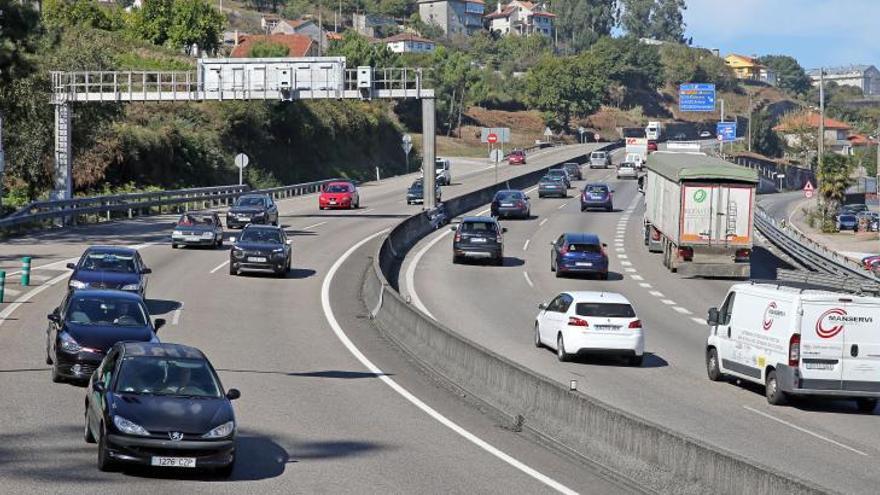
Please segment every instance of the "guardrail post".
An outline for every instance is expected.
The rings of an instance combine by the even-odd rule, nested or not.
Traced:
[[[6,272],[4,271],[0,271],[0,303],[4,303],[5,289],[5,284]]]
[[[31,263],[32,257],[22,257],[22,269],[20,278],[21,286],[28,286],[30,281]]]

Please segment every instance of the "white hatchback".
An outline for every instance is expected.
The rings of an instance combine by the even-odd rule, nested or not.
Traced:
[[[619,165],[617,171],[617,179],[628,178],[637,179],[638,177],[637,167],[634,163],[624,162]]]
[[[587,291],[574,291],[559,294],[549,304],[540,304],[535,323],[535,347],[548,346],[556,351],[559,361],[567,361],[577,354],[614,354],[626,357],[629,364],[633,366],[642,366],[644,350],[644,338],[642,325],[629,301],[619,293]]]

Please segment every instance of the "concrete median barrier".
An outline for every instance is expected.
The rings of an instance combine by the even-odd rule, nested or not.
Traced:
[[[383,241],[371,269],[366,270],[362,287],[362,299],[378,329],[431,372],[510,418],[521,418],[523,427],[654,492],[663,493],[713,493],[761,495],[827,493],[825,489],[776,472],[772,469],[620,410],[536,373],[467,339],[425,315],[404,299],[397,290],[397,271],[407,251],[435,228],[424,213],[409,218],[393,229]],[[498,185],[449,200],[445,205],[451,215],[459,215],[488,203]],[[542,169],[509,181],[509,187],[522,188],[534,185],[543,173]]]

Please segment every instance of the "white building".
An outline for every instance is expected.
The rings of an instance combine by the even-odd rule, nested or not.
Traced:
[[[419,16],[424,23],[438,25],[448,37],[459,35],[469,36],[483,29],[484,0],[418,0]]]
[[[850,65],[850,66],[827,68],[824,69],[824,79],[826,83],[833,81],[842,86],[849,86],[856,87],[862,90],[864,95],[880,95],[880,72],[874,65]],[[808,72],[814,86],[818,86],[820,78],[820,73],[819,69],[815,69]]]
[[[436,47],[433,41],[420,37],[412,33],[401,33],[379,41],[387,46],[390,51],[397,53],[433,53]]]
[[[485,16],[489,24],[489,30],[502,35],[512,34],[523,35],[537,34],[549,37],[553,36],[555,14],[546,11],[545,7],[525,0],[513,0],[504,7],[498,2],[496,11]]]

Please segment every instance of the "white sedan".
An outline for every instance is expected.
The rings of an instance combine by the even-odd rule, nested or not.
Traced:
[[[577,354],[614,354],[624,356],[630,366],[641,366],[643,361],[644,341],[642,325],[629,301],[619,293],[587,291],[575,291],[558,294],[549,304],[540,304],[535,323],[535,347],[547,346],[555,350],[560,361],[567,361]]]

